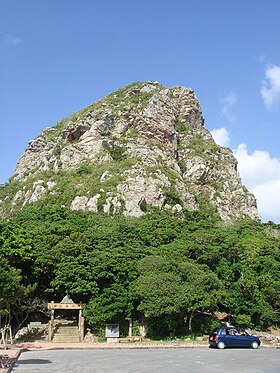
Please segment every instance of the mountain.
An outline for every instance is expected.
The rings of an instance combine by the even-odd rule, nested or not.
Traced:
[[[57,123],[54,127],[47,128],[34,140],[30,141],[26,150],[18,162],[13,177],[0,190],[0,216],[5,219],[23,206],[32,203],[50,203],[76,210],[84,210],[109,214],[123,214],[127,216],[140,216],[153,206],[179,214],[183,209],[198,210],[207,205],[212,207],[224,221],[245,217],[255,220],[260,220],[255,198],[242,184],[237,171],[237,162],[231,150],[217,145],[208,130],[204,128],[204,120],[200,103],[192,89],[183,87],[165,88],[157,82],[134,83],[109,95],[90,106]]]

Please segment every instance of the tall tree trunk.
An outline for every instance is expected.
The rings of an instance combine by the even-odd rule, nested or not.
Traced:
[[[192,310],[189,317],[188,328],[191,333],[192,331],[192,321],[194,313]]]
[[[11,322],[11,305],[9,302],[9,310],[8,308],[9,313],[8,322],[8,326],[10,326]]]

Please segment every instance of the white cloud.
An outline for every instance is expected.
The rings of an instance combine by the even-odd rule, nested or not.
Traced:
[[[226,147],[228,146],[230,141],[230,137],[229,133],[226,128],[222,127],[224,128],[214,129],[211,131],[211,135],[212,135],[214,140],[217,144],[221,146]]]
[[[263,83],[263,85],[260,92],[262,97],[264,101],[265,107],[269,110],[274,109],[272,108],[280,107],[280,67],[275,65],[270,65],[266,68],[265,75],[266,79]]]
[[[242,182],[257,199],[258,210],[260,213],[264,222],[271,220],[280,225],[280,158],[271,157],[268,151],[256,150],[249,154],[246,144],[240,144],[234,152],[234,155],[238,162],[238,171],[241,177]],[[211,133],[216,143],[221,146],[229,146],[230,140],[230,135],[227,129],[225,127],[212,130]]]
[[[251,191],[255,196],[257,198],[258,208],[263,218],[263,221],[267,221],[270,220],[276,223],[280,223],[280,176],[278,180],[272,180],[262,184],[254,186]]]
[[[15,46],[21,43],[21,39],[18,37],[10,34],[6,34],[5,37],[5,43],[11,45],[15,45]]]
[[[236,104],[237,100],[237,96],[234,92],[230,92],[222,102],[223,105],[221,110],[221,114],[222,118],[223,118],[230,122],[233,122],[235,119],[233,114],[232,111],[233,106]]]
[[[265,151],[256,150],[249,154],[247,148],[246,144],[240,144],[234,152],[235,156],[239,163],[239,167],[238,167],[241,177],[248,187],[250,187],[267,182],[269,180],[274,180],[280,178],[280,159],[276,158],[271,158],[269,153]]]
[[[234,152],[234,154],[238,161],[238,168],[242,181],[255,196],[257,199],[258,209],[264,221],[271,220],[280,223],[280,158],[272,158],[268,152],[264,151],[256,150],[249,155],[246,144],[240,144]]]

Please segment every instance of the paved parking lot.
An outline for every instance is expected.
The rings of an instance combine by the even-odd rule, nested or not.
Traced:
[[[104,372],[117,373],[154,373],[158,372],[165,373],[169,372],[184,373],[189,372],[200,373],[202,372],[213,373],[221,372],[226,373],[280,373],[280,349],[265,348],[261,348],[257,350],[245,349],[227,349],[223,350],[209,349],[197,349],[186,348],[166,349],[158,348],[160,349],[124,350],[56,350],[34,351],[22,353],[14,367],[12,372],[17,373],[30,373],[34,372],[47,373],[53,372],[58,373],[69,373],[73,372],[86,373]]]

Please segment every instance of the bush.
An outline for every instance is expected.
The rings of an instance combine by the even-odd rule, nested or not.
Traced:
[[[235,323],[239,326],[242,327],[250,327],[251,325],[251,316],[249,315],[244,314],[241,314],[234,316]]]

